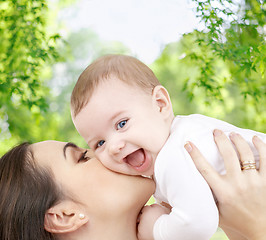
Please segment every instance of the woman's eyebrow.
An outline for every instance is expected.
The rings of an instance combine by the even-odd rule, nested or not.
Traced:
[[[77,148],[79,147],[75,144],[71,142],[67,142],[69,143],[66,143],[63,149],[63,154],[66,159],[66,150],[68,147]]]

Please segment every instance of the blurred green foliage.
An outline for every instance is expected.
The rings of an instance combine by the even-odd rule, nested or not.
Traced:
[[[156,74],[169,91],[173,102],[174,109],[176,114],[202,113],[214,117],[219,118],[232,123],[240,127],[249,128],[260,131],[266,132],[266,116],[265,112],[266,100],[266,80],[265,76],[266,58],[265,30],[266,16],[266,5],[263,1],[251,0],[243,2],[234,3],[230,1],[195,0],[198,15],[204,23],[205,28],[201,31],[197,30],[185,35],[179,42],[170,44],[165,48],[161,55],[152,66]]]
[[[241,84],[253,84],[248,81],[236,81],[240,78],[241,80],[244,76],[252,79],[254,73],[256,78],[265,78],[265,65],[266,59],[265,36],[266,8],[265,2],[258,0],[235,1],[209,0],[200,1],[192,0],[197,3],[197,9],[198,15],[204,23],[206,28],[203,32],[207,33],[204,35],[198,36],[197,42],[199,46],[212,51],[214,56],[221,57],[225,62],[230,61],[229,64],[233,64],[236,65],[235,73],[234,77],[235,83],[243,87]],[[265,89],[260,90],[255,88],[255,91],[242,91],[243,95],[251,95],[255,97],[265,93]],[[197,57],[196,55],[191,57]]]
[[[1,93],[0,104],[2,113],[8,108],[15,108],[21,104],[29,107],[31,109],[34,105],[41,110],[45,110],[47,106],[44,97],[48,90],[42,83],[40,78],[40,74],[44,65],[55,60],[58,56],[55,46],[56,40],[61,37],[57,34],[51,35],[46,34],[46,19],[48,8],[45,0],[33,1],[35,0],[21,0],[17,1],[7,0],[1,2],[0,9],[0,39],[1,43],[0,48],[0,87]]]
[[[84,145],[75,131],[69,113],[69,100],[71,91],[78,76],[82,71],[94,58],[107,53],[123,53],[130,54],[129,50],[120,43],[114,42],[103,42],[90,30],[84,29],[71,33],[62,40],[58,33],[50,33],[48,23],[52,24],[47,0],[6,0],[0,2],[0,99],[0,155],[12,145],[25,140],[36,141],[53,138],[66,141],[71,138]],[[266,58],[265,35],[265,2],[257,0],[248,0],[236,3],[231,1],[193,0],[196,4],[196,10],[205,27],[202,31],[194,31],[186,35],[178,42],[167,45],[160,56],[151,66],[160,80],[170,92],[176,114],[186,114],[198,112],[229,121],[239,126],[265,131],[265,66]],[[71,5],[74,1],[61,0],[57,2],[59,8]]]
[[[43,80],[42,75],[46,66],[56,61],[59,57],[56,47],[57,42],[60,38],[59,34],[48,34],[46,30],[46,20],[49,10],[45,0],[19,0],[17,1],[11,0],[0,1],[0,74],[0,140],[8,139],[12,144],[25,139],[31,140],[42,114],[47,111],[48,105],[46,98],[49,94],[49,89]],[[5,149],[2,143],[0,149]]]
[[[32,142],[48,139],[56,139],[64,141],[71,140],[83,145],[85,144],[75,130],[70,118],[69,107],[70,94],[75,82],[82,71],[92,60],[101,55],[109,53],[121,53],[130,54],[130,50],[118,42],[104,42],[88,29],[82,29],[76,32],[72,32],[62,39],[58,33],[51,33],[51,23],[56,23],[55,17],[51,18],[51,9],[46,0],[6,0],[0,2],[0,100],[0,155],[16,143],[27,140]],[[205,27],[202,31],[196,30],[183,36],[180,41],[167,45],[160,56],[151,66],[161,82],[169,90],[173,103],[174,110],[176,114],[202,113],[225,120],[241,127],[250,128],[261,131],[265,131],[266,112],[265,107],[265,66],[266,58],[265,35],[265,2],[257,0],[250,0],[234,2],[230,1],[194,0],[196,6],[196,10]],[[59,9],[71,5],[76,0],[53,1],[53,9]],[[58,26],[53,26],[53,30],[59,31],[63,24],[57,22]]]
[[[72,123],[69,108],[70,94],[79,75],[92,60],[101,55],[113,53],[131,54],[130,50],[119,42],[104,42],[94,33],[88,29],[83,29],[70,33],[63,38],[57,33],[63,25],[58,23],[52,13],[47,0],[0,0],[0,152],[0,156],[8,149],[19,142],[28,141],[34,142],[49,139],[74,142],[85,147],[85,143],[77,133]],[[223,0],[192,0],[196,5],[196,11],[204,26],[204,30],[196,30],[183,36],[182,40],[167,45],[158,58],[151,66],[158,78],[170,93],[175,113],[180,114],[201,113],[227,121],[241,127],[266,132],[266,80],[265,76],[266,58],[265,30],[266,16],[266,3],[262,0],[243,0],[239,1]],[[57,4],[57,10],[72,5],[76,0],[60,0],[52,2],[53,6]],[[218,231],[213,239],[227,239],[222,232]],[[56,32],[51,34],[52,27]],[[50,27],[51,22],[56,26]]]
[[[188,97],[204,103],[213,109],[220,106],[226,115],[220,117],[243,127],[265,131],[266,77],[265,78],[266,58],[266,46],[265,42],[266,36],[265,26],[266,20],[266,5],[265,1],[255,0],[237,1],[207,0],[193,0],[197,6],[197,12],[205,27],[202,31],[195,31],[184,36],[181,42],[182,46],[181,54],[185,57],[178,60],[183,67],[187,66],[193,71],[194,75],[187,75],[183,85]],[[217,113],[211,114],[219,118]]]

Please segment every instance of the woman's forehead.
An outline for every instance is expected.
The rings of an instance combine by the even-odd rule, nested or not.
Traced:
[[[49,141],[46,141],[35,143],[31,145],[31,149],[33,156],[34,161],[42,165],[50,165],[52,159],[54,163],[55,159],[58,160],[64,157],[63,152],[64,145],[67,143],[50,140],[47,140]]]
[[[31,150],[32,148],[33,153],[38,153],[38,155],[42,153],[46,153],[46,154],[50,152],[50,151],[57,152],[57,154],[61,151],[62,153],[63,148],[65,144],[65,143],[52,140],[48,140],[46,141],[38,142],[31,145]]]

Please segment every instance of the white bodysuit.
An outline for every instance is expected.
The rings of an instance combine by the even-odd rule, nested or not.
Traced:
[[[208,161],[219,173],[224,174],[225,170],[222,158],[213,139],[213,129],[220,129],[228,135],[232,132],[240,133],[243,138],[248,141],[255,155],[256,161],[260,160],[258,154],[252,143],[252,136],[257,135],[266,143],[266,134],[256,132],[251,130],[239,128],[220,120],[197,114],[185,116],[176,116],[171,127],[171,133],[166,143],[160,152],[155,162],[154,174],[154,178],[156,182],[156,190],[154,196],[157,202],[164,202],[168,203],[172,206],[172,210],[170,214],[159,217],[154,226],[153,233],[155,240],[208,240],[216,231],[218,226],[219,218],[218,210],[212,193],[207,183],[198,171],[189,155],[184,148],[185,142],[190,141],[197,146],[200,151]]]

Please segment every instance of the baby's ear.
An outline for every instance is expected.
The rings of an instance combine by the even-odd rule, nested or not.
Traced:
[[[172,106],[171,102],[170,97],[167,90],[162,86],[161,85],[157,85],[153,90],[152,94],[153,100],[157,107],[159,111],[167,117],[171,114],[173,113]]]
[[[89,222],[88,216],[85,215],[77,204],[70,201],[63,201],[46,211],[44,222],[44,227],[48,232],[53,233],[69,233],[75,231],[85,224]]]

